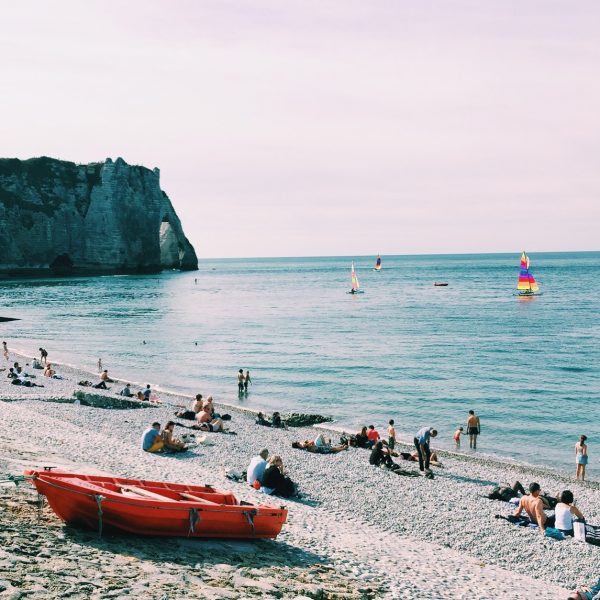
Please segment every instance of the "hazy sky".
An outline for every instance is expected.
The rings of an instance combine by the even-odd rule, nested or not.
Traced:
[[[0,0],[0,156],[25,158],[46,155],[83,163],[121,156],[128,162],[161,169],[162,187],[170,197],[200,257],[389,254],[600,249],[600,1],[461,0],[220,1]]]

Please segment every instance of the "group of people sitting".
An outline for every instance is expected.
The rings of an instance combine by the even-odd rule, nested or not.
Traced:
[[[154,453],[162,451],[180,452],[188,449],[184,442],[173,435],[175,423],[170,420],[161,431],[161,426],[159,422],[155,422],[148,429],[143,432],[141,442],[142,450],[150,453]]]
[[[273,412],[271,420],[270,420],[261,412],[258,413],[255,422],[256,424],[268,427],[278,428],[282,428],[287,429],[287,426],[284,421],[283,421],[279,412]]]
[[[574,496],[571,490],[563,490],[556,498],[542,492],[541,487],[537,482],[532,482],[528,487],[528,494],[518,481],[511,486],[497,486],[487,497],[491,499],[500,499],[517,505],[514,513],[506,518],[511,522],[522,525],[536,525],[541,535],[548,534],[548,529],[556,529],[564,536],[574,536],[574,523],[578,521],[585,522],[584,516],[574,503]],[[547,515],[546,510],[554,509],[554,515]]]
[[[27,387],[43,387],[45,386],[36,383],[31,380],[36,378],[36,376],[32,374],[25,372],[18,362],[15,362],[8,372],[7,377],[11,380],[11,384],[16,385]]]
[[[271,495],[271,494],[283,497],[290,497],[298,495],[297,485],[287,476],[281,456],[277,455],[268,458],[269,453],[268,449],[264,448],[256,456],[252,458],[246,472],[246,482],[263,493]]]
[[[118,394],[124,397],[135,397],[138,401],[152,402],[158,404],[161,402],[153,396],[150,384],[147,384],[145,390],[139,390],[135,395],[131,389],[131,384],[127,383],[123,389]],[[109,379],[101,379],[101,381],[99,385],[107,381],[113,381]],[[105,370],[106,376],[108,378],[108,374]]]
[[[212,396],[208,396],[204,401],[202,394],[197,394],[189,409],[182,408],[175,413],[176,417],[196,421],[195,425],[190,426],[190,428],[211,432],[225,432],[224,421],[230,419],[230,415],[220,415],[215,410]]]

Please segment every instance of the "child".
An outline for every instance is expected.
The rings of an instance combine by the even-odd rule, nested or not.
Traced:
[[[464,430],[464,429],[461,425],[455,432],[453,437],[456,445],[456,449],[460,448],[460,437]]]
[[[390,450],[393,450],[395,446],[396,436],[396,434],[394,425],[394,421],[393,419],[389,421],[388,432],[388,445]]]

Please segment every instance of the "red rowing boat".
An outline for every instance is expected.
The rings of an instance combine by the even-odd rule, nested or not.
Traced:
[[[66,523],[97,529],[109,528],[139,535],[226,538],[276,538],[286,520],[287,508],[264,505],[255,505],[238,500],[232,493],[216,489],[208,485],[200,486],[71,473],[58,471],[26,470],[25,475],[30,477],[38,492],[46,497],[52,509]]]

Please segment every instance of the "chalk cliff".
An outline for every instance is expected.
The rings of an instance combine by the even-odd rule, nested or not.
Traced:
[[[84,165],[43,157],[21,161],[17,159],[0,159],[0,274],[54,273],[61,274],[157,272],[164,269],[196,270],[198,264],[194,249],[185,236],[180,222],[167,195],[159,187],[159,170],[129,165],[122,158]]]

